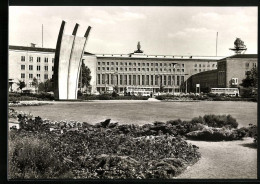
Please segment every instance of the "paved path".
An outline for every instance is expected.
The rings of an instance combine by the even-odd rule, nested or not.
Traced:
[[[202,155],[202,157],[197,163],[190,167],[180,175],[176,178],[181,179],[182,178],[193,179],[257,179],[257,149],[252,147],[253,138],[246,138],[245,140],[239,141],[216,142],[194,141],[187,141],[189,142],[198,146],[199,146],[199,151]]]

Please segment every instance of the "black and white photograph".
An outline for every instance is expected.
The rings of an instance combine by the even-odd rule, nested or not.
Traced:
[[[252,6],[34,6],[9,6],[8,35],[8,127],[7,172],[8,180],[34,180],[51,179],[115,180],[119,179],[154,180],[169,179],[175,181],[187,179],[257,179],[257,143],[258,63],[258,6]]]

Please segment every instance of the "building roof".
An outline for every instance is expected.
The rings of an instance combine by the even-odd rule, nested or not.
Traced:
[[[100,58],[108,59],[112,59],[112,58],[117,60],[128,59],[134,59],[151,60],[159,60],[157,59],[170,60],[205,60],[209,61],[208,60],[216,61],[224,58],[226,57],[220,56],[189,56],[165,55],[155,55],[137,54],[96,54],[97,58],[102,59]]]
[[[227,57],[228,58],[258,58],[258,54],[238,54],[234,55]]]
[[[24,46],[19,46],[9,45],[9,49],[16,50],[31,51],[46,52],[54,52],[54,54],[56,49],[50,48],[32,47]],[[84,52],[85,55],[95,55],[93,54],[88,52]]]

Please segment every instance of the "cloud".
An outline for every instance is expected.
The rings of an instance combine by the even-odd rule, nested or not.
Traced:
[[[144,14],[127,11],[114,12],[110,13],[107,11],[100,11],[95,15],[99,15],[98,16],[94,18],[90,18],[90,21],[94,23],[101,24],[112,24],[119,23],[123,21],[130,21],[144,19],[147,17]]]
[[[214,30],[208,29],[203,27],[201,28],[197,28],[191,27],[193,28],[186,28],[181,31],[179,31],[175,33],[168,33],[168,37],[171,38],[179,38],[183,39],[184,38],[188,38],[197,37],[201,35],[201,36],[205,36],[205,34],[211,34],[215,32]]]

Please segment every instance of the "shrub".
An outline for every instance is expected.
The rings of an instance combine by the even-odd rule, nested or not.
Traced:
[[[215,128],[209,127],[207,128],[203,128],[205,129],[191,132],[190,131],[187,135],[186,133],[187,138],[196,140],[213,141],[223,141],[223,140],[227,141],[234,140],[238,140],[242,139],[245,135],[244,133],[236,130],[232,130],[224,128]]]
[[[217,127],[221,128],[222,127],[226,127],[237,128],[238,124],[236,120],[237,119],[235,119],[230,115],[204,115],[203,119],[205,123],[203,123],[211,127]]]
[[[58,153],[54,151],[54,150],[48,142],[48,141],[40,139],[37,136],[24,134],[25,135],[19,134],[16,130],[11,130],[10,134],[9,145],[9,162],[8,166],[9,174],[9,178],[16,179],[32,179],[59,178],[67,172],[67,166],[63,164]]]

